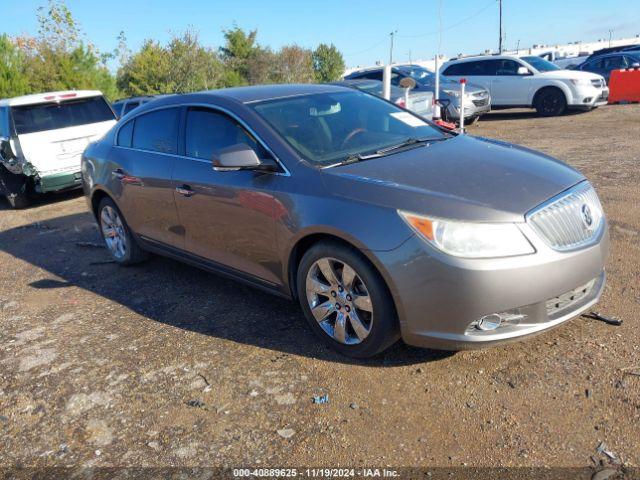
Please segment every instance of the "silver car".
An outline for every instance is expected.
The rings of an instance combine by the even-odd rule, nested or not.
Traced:
[[[85,150],[82,163],[83,186],[110,255],[122,266],[144,260],[147,252],[156,252],[299,301],[310,328],[329,346],[352,357],[367,357],[381,352],[401,338],[409,344],[444,349],[476,348],[518,339],[558,326],[596,303],[604,287],[608,241],[607,224],[596,192],[581,173],[548,156],[519,146],[447,132],[409,111],[355,89],[329,85],[275,85],[229,89],[168,97],[139,107],[124,117],[108,134]]]
[[[433,92],[419,92],[411,90],[405,93],[405,89],[391,85],[390,92],[390,101],[402,107],[412,111],[418,114],[424,118],[433,119]],[[333,85],[341,85],[351,87],[377,96],[383,98],[383,86],[382,82],[375,80],[345,80],[341,82],[334,82]]]
[[[459,121],[462,104],[464,107],[465,123],[472,124],[482,115],[491,111],[491,98],[488,90],[472,83],[468,83],[465,88],[465,95],[463,99],[460,92],[460,84],[456,82],[441,76],[439,98],[442,107],[441,112],[444,121]],[[416,83],[414,92],[435,92],[435,74],[419,65],[399,65],[392,67],[391,84],[397,87],[404,78],[412,78]],[[365,79],[382,80],[382,67],[377,67],[354,72],[346,76],[344,80]]]

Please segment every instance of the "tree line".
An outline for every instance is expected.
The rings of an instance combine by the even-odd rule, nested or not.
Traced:
[[[26,94],[69,89],[99,89],[111,100],[127,96],[172,93],[184,93],[209,89],[268,83],[303,83],[338,81],[344,71],[345,65],[341,52],[333,45],[322,43],[313,50],[293,44],[274,50],[257,42],[257,30],[246,31],[236,25],[223,31],[224,45],[216,49],[202,44],[196,31],[188,30],[172,37],[166,45],[148,38],[136,53],[129,50],[124,32],[119,35],[117,48],[111,52],[101,52],[88,40],[63,0],[50,0],[47,7],[40,7],[37,12],[39,28],[36,36],[11,37],[6,34],[0,35],[0,99]],[[119,66],[114,75],[108,65],[115,63]]]

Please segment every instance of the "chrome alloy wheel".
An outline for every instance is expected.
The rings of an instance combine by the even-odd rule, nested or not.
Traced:
[[[328,257],[317,260],[308,271],[306,281],[306,293],[309,306],[312,314],[325,333],[340,343],[350,345],[360,344],[370,334],[374,317],[371,299],[367,288],[363,281],[352,267],[342,261]]]
[[[101,230],[107,247],[112,255],[119,260],[125,257],[127,250],[127,240],[126,235],[122,221],[117,211],[108,205],[101,210],[100,220]]]

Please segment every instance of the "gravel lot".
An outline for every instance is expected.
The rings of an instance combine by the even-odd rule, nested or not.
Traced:
[[[606,106],[589,113],[541,119],[526,111],[493,113],[468,129],[469,133],[519,143],[549,153],[582,170],[597,188],[610,222],[612,244],[607,288],[597,310],[624,319],[621,327],[578,318],[531,340],[485,351],[450,353],[415,349],[399,344],[382,356],[368,361],[350,361],[321,347],[306,327],[298,305],[158,256],[139,267],[120,268],[110,263],[83,197],[78,193],[48,196],[27,211],[10,211],[4,202],[0,207],[0,457],[0,466],[214,466],[551,466],[640,465],[640,375],[640,335],[637,321],[640,314],[640,105]],[[595,451],[602,441],[617,460]],[[311,397],[327,394],[329,403],[314,404]]]

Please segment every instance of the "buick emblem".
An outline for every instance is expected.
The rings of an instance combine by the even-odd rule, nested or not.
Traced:
[[[581,208],[581,212],[582,220],[583,223],[587,229],[591,229],[593,222],[593,218],[592,213],[590,208],[588,204],[583,204]]]

